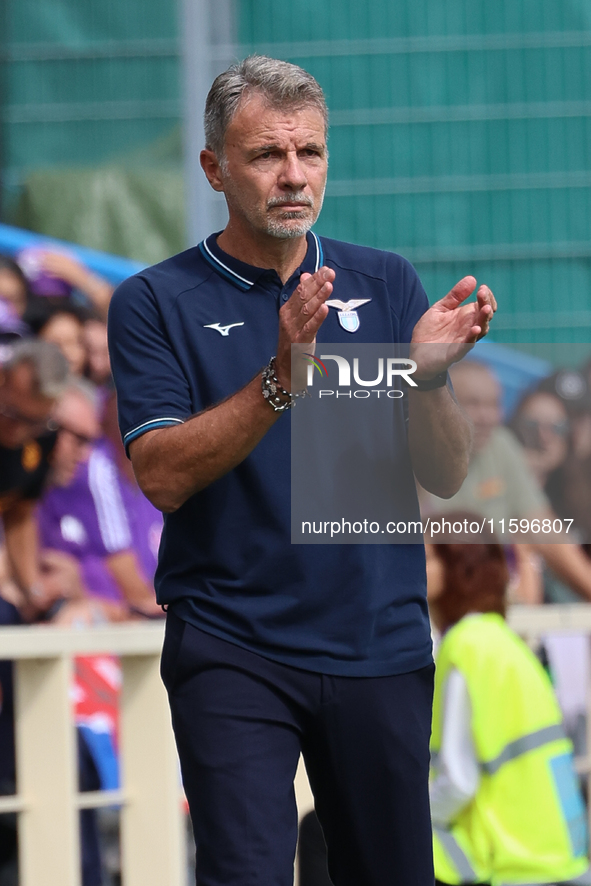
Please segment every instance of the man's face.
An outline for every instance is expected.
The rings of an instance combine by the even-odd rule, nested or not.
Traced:
[[[545,392],[538,392],[529,397],[521,408],[516,425],[520,439],[525,448],[527,459],[536,474],[545,482],[547,475],[563,463],[568,453],[568,439],[570,427],[565,407],[557,395]]]
[[[22,281],[8,268],[0,268],[0,299],[11,305],[17,315],[22,318],[26,308],[27,298],[27,293]]]
[[[9,371],[0,374],[0,445],[10,449],[18,449],[42,434],[46,430],[55,401],[38,393],[35,388],[33,369],[24,362]]]
[[[472,422],[474,430],[474,451],[478,452],[486,446],[495,428],[501,424],[502,416],[500,402],[500,387],[493,375],[484,366],[465,363],[460,365],[451,373],[454,390],[460,404]]]
[[[88,320],[84,326],[84,343],[88,360],[89,375],[92,381],[98,385],[103,384],[111,378],[111,368],[108,348],[107,329],[106,324],[97,320]]]
[[[86,397],[75,390],[67,390],[55,410],[55,419],[59,428],[57,441],[52,454],[52,480],[55,485],[65,487],[71,483],[79,465],[89,457],[92,444],[100,434],[100,427],[96,410]]]
[[[320,111],[313,106],[284,110],[269,107],[261,95],[256,93],[243,100],[226,131],[225,156],[217,168],[217,176],[212,185],[225,193],[231,222],[261,234],[281,239],[303,236],[314,224],[322,206],[327,174],[327,154],[324,119]]]

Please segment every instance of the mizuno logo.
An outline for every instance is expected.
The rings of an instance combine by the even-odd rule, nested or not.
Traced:
[[[228,336],[230,329],[235,327],[239,327],[244,325],[244,321],[236,323],[230,324],[225,326],[221,326],[218,322],[211,324],[204,325],[204,328],[211,328],[219,332],[223,336]]]

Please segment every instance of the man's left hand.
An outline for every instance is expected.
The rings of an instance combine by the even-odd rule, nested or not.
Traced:
[[[411,343],[411,355],[419,364],[418,377],[428,377],[443,371],[463,357],[471,348],[473,344],[488,333],[490,322],[497,308],[497,303],[492,291],[484,284],[478,288],[476,301],[468,304],[462,304],[472,293],[476,285],[475,277],[467,276],[458,282],[444,298],[437,302],[423,315],[414,328]],[[417,348],[416,346],[427,343],[431,344],[431,348]],[[446,347],[433,347],[439,344]]]

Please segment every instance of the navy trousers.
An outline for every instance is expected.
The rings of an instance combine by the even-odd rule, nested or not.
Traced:
[[[392,677],[370,678],[333,677],[285,666],[198,630],[169,612],[162,658],[162,675],[169,694],[173,723],[197,847],[197,886],[292,886],[297,832],[297,818],[293,782],[299,757],[302,751],[327,845],[329,874],[335,886],[434,886],[428,788],[430,726],[434,666]]]

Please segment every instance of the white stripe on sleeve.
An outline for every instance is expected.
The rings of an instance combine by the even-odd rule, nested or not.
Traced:
[[[90,456],[88,468],[89,486],[95,506],[102,541],[104,546],[109,553],[114,553],[131,547],[132,543],[131,531],[119,487],[115,465],[101,450],[95,449]]]
[[[451,668],[444,687],[444,698],[441,746],[437,761],[436,776],[429,785],[432,817],[434,824],[446,827],[452,822],[460,811],[475,795],[479,787],[480,773],[472,733],[472,712],[470,698],[465,678],[459,670]]]

